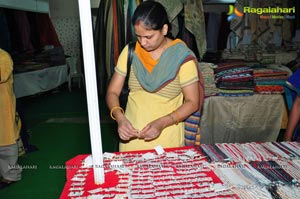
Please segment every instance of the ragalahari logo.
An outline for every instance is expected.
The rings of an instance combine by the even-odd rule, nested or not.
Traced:
[[[227,14],[228,15],[229,15],[227,18],[228,21],[230,21],[235,18],[242,17],[244,14],[242,12],[238,11],[238,9],[232,5],[229,5],[229,10]]]

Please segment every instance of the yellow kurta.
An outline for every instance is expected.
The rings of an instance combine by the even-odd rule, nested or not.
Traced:
[[[183,99],[182,88],[198,80],[197,67],[193,61],[189,61],[182,66],[176,78],[166,86],[155,93],[150,93],[144,90],[139,83],[132,69],[130,72],[129,84],[130,90],[127,106],[125,113],[126,116],[132,124],[134,128],[141,130],[150,122],[158,118],[166,115],[172,112],[182,105]],[[168,127],[163,130],[159,137],[154,140],[149,141],[145,141],[142,139],[134,139],[127,142],[120,141],[119,151],[128,151],[152,149],[156,146],[160,145],[165,148],[184,146],[184,123],[182,122],[177,125],[173,125]],[[121,75],[125,76],[127,69],[127,61],[128,47],[125,47],[120,56],[115,71]]]
[[[13,63],[10,55],[6,52],[0,48],[0,146],[5,146],[15,144],[19,136],[19,129],[16,123],[16,117],[15,119],[16,111],[16,99],[13,90],[13,77],[12,73],[13,69]]]

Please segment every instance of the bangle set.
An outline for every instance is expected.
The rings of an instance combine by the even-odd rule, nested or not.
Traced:
[[[113,115],[113,112],[118,109],[122,112],[123,116],[124,115],[124,111],[122,107],[116,106],[112,108],[110,112],[110,116],[113,120],[117,120],[116,119]]]

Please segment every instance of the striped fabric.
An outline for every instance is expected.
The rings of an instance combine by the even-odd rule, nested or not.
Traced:
[[[200,111],[196,111],[198,112],[195,112],[187,118],[184,122],[184,138],[185,146],[200,146],[200,121],[201,115]]]
[[[199,106],[199,110],[190,115],[184,122],[184,138],[185,146],[200,146],[200,124],[202,107],[204,102],[204,92],[205,94],[204,82],[200,69],[199,64],[196,60],[195,63],[199,66],[197,67],[198,71],[199,83],[200,103]]]

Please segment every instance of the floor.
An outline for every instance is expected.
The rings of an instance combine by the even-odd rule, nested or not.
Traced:
[[[32,96],[18,99],[23,117],[24,124],[29,132],[29,144],[35,146],[39,150],[22,155],[19,159],[19,164],[23,169],[21,181],[15,183],[4,189],[0,190],[0,199],[33,199],[37,198],[50,199],[59,198],[65,183],[65,162],[70,159],[80,154],[91,154],[90,136],[89,131],[87,104],[85,90],[73,88],[71,93],[69,92],[66,84],[52,91]],[[100,96],[99,104],[101,123],[102,147],[104,152],[113,152],[118,150],[118,138],[116,134],[116,126],[114,121],[110,119],[106,105]]]

